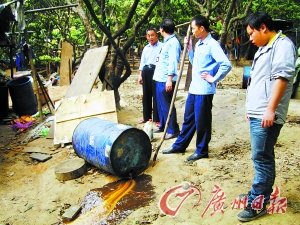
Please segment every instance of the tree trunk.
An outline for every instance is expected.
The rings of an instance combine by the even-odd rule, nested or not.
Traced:
[[[97,46],[96,36],[90,23],[89,19],[86,14],[83,8],[83,2],[82,0],[78,0],[77,2],[78,4],[77,8],[73,8],[74,11],[78,14],[82,21],[87,33],[89,42],[90,44],[90,48],[97,47],[98,45]],[[68,0],[69,4],[71,3]]]
[[[230,19],[232,16],[235,4],[236,4],[236,0],[231,0],[229,8],[227,11],[226,17],[224,21],[223,26],[221,33],[220,40],[220,44],[221,46],[225,46],[227,41],[228,30],[228,26],[230,21]]]
[[[107,39],[106,44],[112,47],[111,50],[111,61],[109,65],[105,70],[104,82],[107,82],[107,84],[111,84],[110,88],[115,91],[116,106],[119,110],[120,106],[120,96],[118,90],[120,86],[131,74],[131,70],[130,65],[125,55],[128,50],[134,41],[136,36],[137,32],[140,28],[150,16],[154,8],[159,2],[159,0],[153,0],[150,5],[147,11],[141,19],[134,24],[134,33],[128,39],[121,49],[116,42],[132,25],[132,19],[135,13],[137,7],[140,0],[134,0],[125,23],[115,34],[112,34],[111,30],[105,25],[98,18],[96,14],[91,5],[90,1],[86,0],[82,0],[85,4],[87,8],[90,13],[92,18],[100,30],[103,32]]]
[[[253,0],[249,0],[245,8],[241,7],[243,6],[241,5],[240,9],[236,9],[236,12],[234,13],[235,5],[239,3],[239,1],[233,0],[231,0],[229,8],[226,15],[226,18],[223,24],[223,27],[220,39],[220,45],[223,47],[227,46],[226,45],[228,34],[230,31],[231,30],[236,30],[233,28],[233,24],[237,21],[240,21],[245,18],[248,14],[251,8]],[[235,44],[239,45],[239,43],[232,43],[232,47]],[[229,53],[231,49],[228,49]],[[235,37],[236,37],[236,35],[232,35]],[[234,17],[233,13],[234,14],[236,15]],[[238,54],[239,56],[239,51]]]

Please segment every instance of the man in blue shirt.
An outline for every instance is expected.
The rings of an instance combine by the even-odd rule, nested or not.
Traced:
[[[191,28],[194,36],[199,39],[195,46],[194,52],[190,43],[188,48],[189,52],[189,58],[192,65],[192,81],[190,85],[188,96],[186,102],[184,117],[184,121],[181,132],[173,145],[169,148],[163,151],[163,154],[180,153],[185,152],[185,151],[193,137],[195,130],[197,135],[196,140],[196,148],[194,153],[186,159],[189,161],[194,161],[199,159],[208,157],[208,145],[211,139],[212,119],[212,103],[213,97],[216,92],[216,88],[217,82],[224,78],[231,69],[231,64],[230,62],[217,41],[213,39],[209,31],[209,22],[204,16],[195,16],[191,22]]]
[[[164,39],[163,46],[157,59],[156,67],[153,78],[156,84],[156,91],[157,105],[160,123],[160,126],[157,132],[162,132],[165,126],[174,90],[175,85],[177,78],[177,71],[178,63],[180,58],[181,50],[181,46],[179,42],[174,33],[175,29],[175,23],[170,19],[164,19],[160,26],[160,32]],[[174,106],[172,112],[170,119],[170,121],[165,138],[166,140],[177,137],[179,132],[179,128],[177,120],[176,110]]]
[[[143,85],[143,97],[142,101],[143,105],[143,118],[139,123],[144,123],[152,119],[152,121],[158,123],[159,119],[157,111],[155,92],[155,83],[153,80],[154,71],[157,58],[162,46],[162,43],[158,41],[158,35],[155,28],[149,28],[146,32],[146,37],[149,43],[149,44],[145,46],[142,53],[140,65],[139,70],[140,71],[138,79],[138,83]],[[152,103],[152,98],[153,100],[153,106]],[[152,110],[153,112],[153,118],[152,115]]]
[[[295,64],[295,77],[294,81],[292,94],[291,98],[296,98],[298,89],[300,82],[300,46],[298,49],[298,57]]]

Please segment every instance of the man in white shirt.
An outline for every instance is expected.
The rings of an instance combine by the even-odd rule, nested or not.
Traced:
[[[155,28],[149,28],[146,32],[146,37],[149,43],[149,44],[144,47],[141,58],[141,62],[140,62],[138,83],[143,85],[143,100],[142,98],[143,105],[143,117],[139,123],[144,123],[150,120],[158,124],[159,123],[159,119],[156,105],[155,90],[155,83],[152,78],[154,73],[156,61],[162,46],[162,43],[158,41],[158,35]],[[153,118],[152,115],[152,110],[153,112]]]

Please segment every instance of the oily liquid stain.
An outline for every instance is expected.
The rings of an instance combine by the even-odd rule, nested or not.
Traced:
[[[154,189],[151,183],[151,176],[147,175],[141,175],[134,179],[126,180],[120,180],[106,185],[101,188],[91,190],[85,197],[81,205],[82,207],[81,213],[76,220],[68,224],[93,225],[110,225],[119,224],[121,220],[125,219],[128,215],[136,209],[147,205],[150,201],[154,199]]]

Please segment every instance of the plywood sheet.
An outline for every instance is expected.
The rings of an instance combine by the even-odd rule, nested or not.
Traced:
[[[61,57],[60,68],[60,86],[69,85],[71,82],[70,77],[71,79],[72,69],[72,62],[73,50],[73,46],[68,42],[63,42],[62,45]]]
[[[113,91],[107,91],[101,92],[98,90],[96,90],[91,93],[87,95],[82,95],[65,99],[63,100],[63,104],[59,105],[59,110],[55,113],[56,117],[56,122],[60,122],[91,116],[101,114],[114,112],[116,111],[115,102],[114,98]]]
[[[90,49],[86,52],[74,77],[70,86],[68,90],[67,91],[66,96],[67,98],[81,95],[90,93],[92,89],[94,83],[105,60],[108,50],[108,46],[102,46],[104,47]]]
[[[95,117],[107,120],[114,122],[118,122],[115,102],[114,93],[113,91],[107,91],[101,92],[98,90],[93,90],[93,92],[89,94],[70,98],[63,99],[57,109],[55,113],[54,141],[54,144],[69,143],[72,141],[72,136],[75,129],[78,124],[82,121],[91,117]]]

